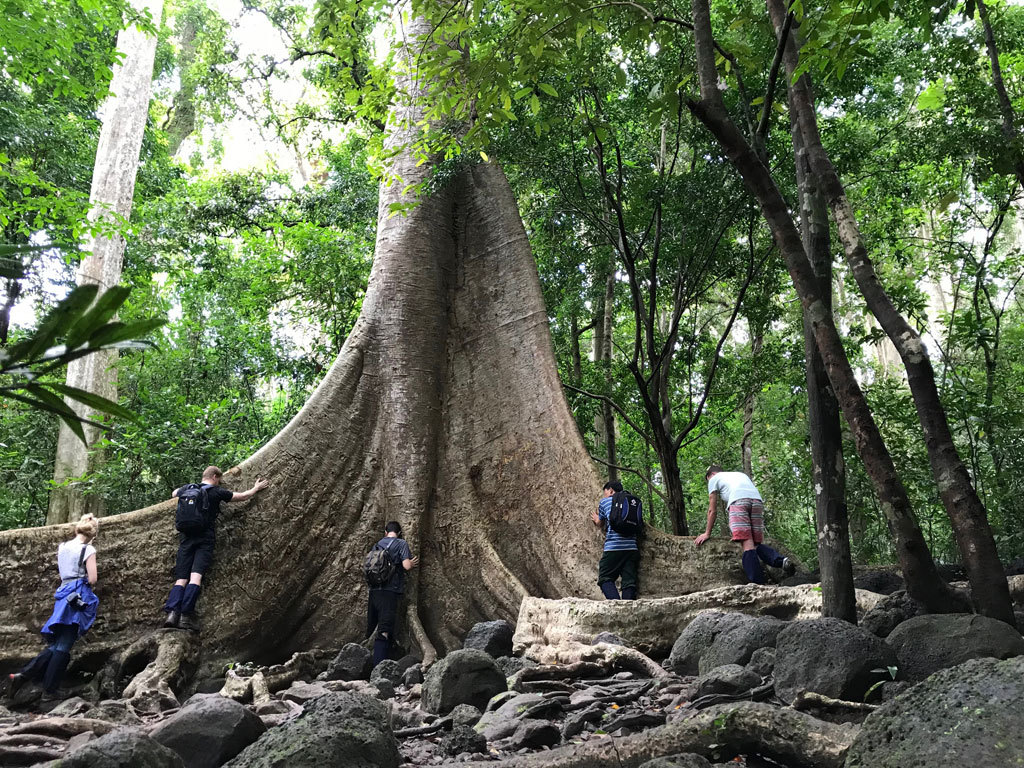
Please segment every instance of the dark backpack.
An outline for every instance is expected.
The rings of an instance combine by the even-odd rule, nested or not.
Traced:
[[[209,513],[208,485],[192,483],[182,487],[177,493],[176,526],[178,531],[188,534],[194,534],[206,530],[210,526]]]
[[[397,566],[391,554],[390,548],[376,543],[367,555],[364,565],[364,574],[367,584],[372,587],[378,587],[386,585],[396,572]]]
[[[625,491],[615,493],[612,499],[612,504],[609,516],[609,527],[616,532],[624,536],[635,537],[643,531],[642,505],[641,500]]]

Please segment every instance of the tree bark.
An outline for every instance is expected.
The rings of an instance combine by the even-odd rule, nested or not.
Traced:
[[[194,62],[196,55],[197,20],[193,11],[186,11],[187,17],[183,23],[179,37],[179,49],[177,67],[181,84],[173,99],[168,119],[164,126],[164,131],[168,141],[168,152],[171,157],[175,156],[182,144],[196,129],[195,86],[191,77],[187,72]]]
[[[785,47],[784,62],[790,82],[791,106],[800,129],[811,168],[818,178],[833,215],[848,263],[868,307],[896,348],[906,368],[908,383],[923,431],[933,476],[953,527],[972,589],[972,599],[980,613],[1016,626],[1006,580],[984,508],[956,448],[935,381],[934,372],[925,346],[919,334],[896,309],[874,271],[853,210],[837,172],[823,146],[818,129],[813,97],[806,77],[791,83],[798,64],[798,51],[790,37]],[[787,14],[785,0],[768,0],[769,13],[776,30],[781,30]]]
[[[741,441],[741,452],[743,471],[748,477],[753,477],[753,449],[752,445],[753,433],[753,417],[756,404],[756,394],[752,391],[744,401],[743,430]],[[763,326],[759,326],[756,330],[751,329],[752,336],[751,351],[752,358],[755,359],[759,356],[763,346]]]
[[[846,355],[832,317],[824,304],[817,281],[786,203],[768,169],[728,115],[719,92],[708,0],[692,0],[701,101],[690,101],[688,107],[716,138],[760,206],[785,261],[806,316],[809,320],[831,382],[854,437],[858,452],[874,485],[896,543],[896,549],[909,593],[933,612],[950,611],[955,603],[952,591],[940,578],[912,509],[908,496],[878,429]]]
[[[803,324],[808,398],[808,426],[812,449],[817,545],[823,597],[823,615],[857,623],[857,618],[845,490],[845,474],[839,406],[830,385],[824,363],[816,345],[810,320],[805,315]],[[823,302],[828,312],[832,313],[832,261],[827,207],[809,167],[799,129],[794,122],[791,126],[801,217],[801,234],[805,250],[818,280]]]
[[[260,451],[226,474],[224,484],[231,489],[247,488],[256,476],[268,477],[272,485],[251,501],[225,507],[218,524],[217,552],[200,601],[204,624],[201,640],[206,657],[278,661],[312,646],[331,648],[364,638],[366,591],[360,563],[388,520],[399,520],[421,563],[408,582],[398,632],[398,642],[430,661],[437,652],[461,647],[464,634],[480,619],[515,619],[524,595],[601,597],[595,583],[601,536],[590,520],[601,486],[561,391],[538,274],[510,186],[495,162],[468,167],[404,215],[389,216],[391,202],[408,202],[401,189],[424,179],[431,167],[402,148],[393,169],[406,183],[382,186],[376,254],[361,314],[335,363],[299,414]],[[175,546],[172,504],[165,501],[147,509],[106,519],[98,541],[100,618],[89,636],[90,658],[119,651],[159,624]],[[72,531],[66,526],[0,532],[0,658],[25,657],[37,652],[37,630],[49,611],[55,576],[53,551]],[[643,554],[644,596],[672,595],[693,590],[685,565],[692,554],[692,542],[652,531]],[[415,124],[422,113],[407,105],[396,107],[389,148],[408,147],[422,132]],[[735,559],[722,563],[722,581],[738,578]],[[413,51],[425,29],[417,24],[407,33]],[[399,94],[417,85],[399,82]]]
[[[144,33],[133,25],[118,33],[117,47],[125,56],[114,68],[109,97],[105,104],[105,111],[92,179],[90,219],[116,226],[118,219],[128,220],[130,214],[148,108],[157,38]],[[101,496],[83,494],[81,490],[66,483],[94,468],[103,457],[93,448],[101,435],[97,427],[84,424],[85,444],[63,422],[59,429],[53,480],[57,486],[51,493],[47,523],[54,524],[78,519],[86,512],[100,514],[104,511]],[[78,271],[77,284],[99,284],[102,292],[120,283],[125,242],[123,237],[101,235],[94,238]],[[66,381],[68,385],[100,395],[111,400],[117,401],[116,351],[102,351],[73,361],[68,367]],[[149,12],[156,23],[160,23],[163,0],[135,0],[136,10]],[[67,403],[80,417],[96,419],[90,408],[68,399]]]

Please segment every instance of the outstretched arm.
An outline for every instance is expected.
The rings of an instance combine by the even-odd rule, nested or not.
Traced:
[[[417,566],[419,562],[419,557],[415,556],[410,559],[404,559],[402,562],[403,568],[408,571]]]
[[[230,501],[233,502],[247,500],[269,485],[269,480],[258,478],[249,490],[241,492],[234,492]]]
[[[694,542],[697,547],[706,541],[710,537],[717,515],[717,511],[718,491],[710,493],[709,500],[709,506],[707,514],[707,523],[705,532],[697,537]]]

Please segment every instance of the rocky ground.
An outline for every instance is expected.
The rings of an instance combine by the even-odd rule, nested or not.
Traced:
[[[693,610],[676,637],[659,641],[651,629],[680,621],[671,601],[629,606],[597,602],[568,612],[540,627],[536,605],[522,612],[518,631],[502,620],[477,624],[457,649],[424,670],[414,656],[384,662],[371,671],[369,651],[353,643],[333,652],[306,652],[276,666],[234,665],[187,687],[166,670],[186,666],[199,650],[194,635],[174,630],[154,632],[104,674],[68,693],[76,694],[55,705],[40,703],[37,690],[25,689],[0,712],[0,764],[152,768],[280,767],[357,768],[499,763],[503,766],[693,768],[712,765],[847,768],[912,768],[950,763],[986,768],[1024,764],[1024,637],[1003,623],[973,615],[924,615],[902,592],[872,597],[858,627],[833,619],[811,618],[803,602],[798,618],[782,619],[801,592],[749,586],[706,593],[709,610]],[[579,628],[600,621],[601,610],[620,633],[603,632],[582,641]],[[1013,577],[1014,595],[1024,595],[1024,577]],[[544,637],[559,637],[557,645],[544,645]]]

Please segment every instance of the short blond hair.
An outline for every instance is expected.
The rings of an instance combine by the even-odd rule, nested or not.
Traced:
[[[84,536],[87,541],[91,541],[98,534],[99,524],[99,520],[94,514],[87,514],[75,523],[75,534]]]
[[[202,477],[204,479],[217,479],[222,478],[224,473],[219,467],[210,464],[204,471]]]

